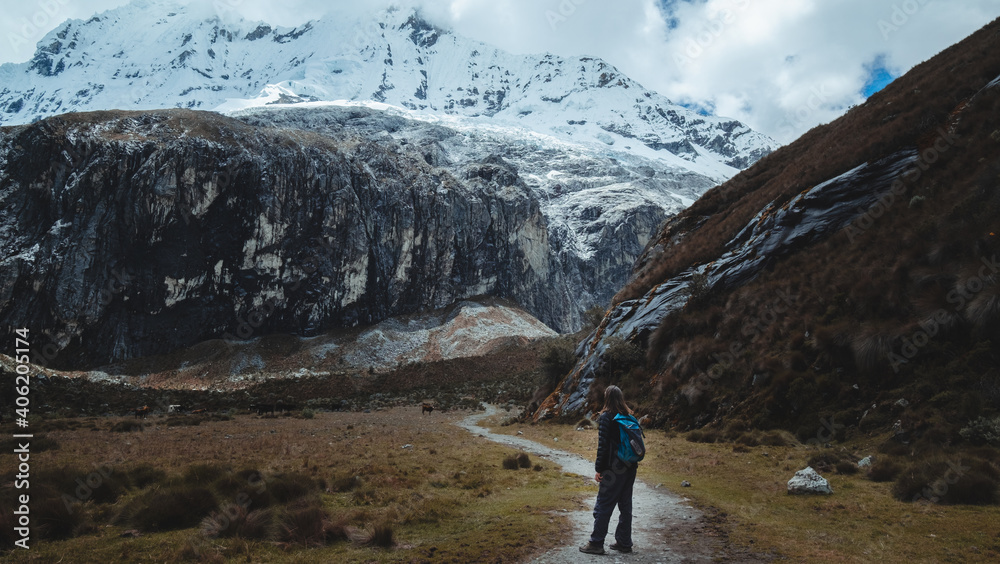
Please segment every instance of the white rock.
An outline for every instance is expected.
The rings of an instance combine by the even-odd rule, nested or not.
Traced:
[[[873,463],[873,460],[871,456],[867,456],[859,461],[858,463],[858,467],[860,468],[864,468],[871,467]]]
[[[797,472],[792,479],[788,480],[788,494],[832,494],[833,492],[827,480],[810,467],[808,467]]]

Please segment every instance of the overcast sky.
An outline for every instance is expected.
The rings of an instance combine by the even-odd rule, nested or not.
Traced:
[[[639,82],[684,105],[738,119],[780,141],[789,142],[813,126],[830,121],[896,77],[1000,16],[1000,0],[615,0],[348,0],[187,0],[214,4],[218,10],[231,8],[247,17],[279,25],[295,25],[324,15],[377,9],[390,4],[420,4],[427,18],[444,27],[513,52],[600,56]],[[84,18],[127,2],[120,0],[2,0],[4,14],[0,22],[0,62],[21,62],[30,58],[40,37],[67,18]]]

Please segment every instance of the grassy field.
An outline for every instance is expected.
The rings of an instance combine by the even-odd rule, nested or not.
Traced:
[[[700,443],[685,441],[685,435],[652,430],[647,432],[648,454],[640,469],[638,478],[653,485],[660,484],[694,501],[723,523],[731,543],[758,554],[773,554],[779,559],[800,562],[975,562],[1000,561],[1000,507],[898,502],[891,494],[892,482],[873,482],[861,474],[842,474],[832,470],[823,472],[835,492],[830,496],[788,496],[786,482],[811,459],[838,452],[860,456],[871,455],[886,437],[874,437],[830,449],[797,443],[788,433],[775,433],[775,442],[787,442],[787,446],[752,446],[730,443]],[[577,430],[575,425],[548,423],[525,425],[516,424],[494,428],[496,432],[514,434],[521,430],[528,439],[593,458],[596,448],[597,430]],[[692,483],[690,488],[679,487],[683,479]]]
[[[134,422],[127,418],[63,419],[36,423],[59,448],[32,453],[32,549],[4,553],[4,562],[56,562],[70,554],[72,562],[475,562],[515,562],[561,542],[567,525],[558,513],[587,491],[584,480],[564,474],[548,461],[532,460],[529,468],[503,469],[503,460],[515,452],[472,435],[450,423],[468,412],[421,414],[419,406],[370,412],[317,413],[312,417],[237,415],[231,417],[159,416],[143,422],[144,430],[113,432],[111,427],[128,428]],[[4,541],[9,545],[13,484],[2,487]],[[12,451],[5,447],[0,460],[6,469],[14,466]]]

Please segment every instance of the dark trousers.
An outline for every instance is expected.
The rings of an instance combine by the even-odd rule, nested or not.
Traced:
[[[615,541],[622,547],[632,547],[631,529],[633,488],[636,477],[636,467],[629,468],[621,462],[616,460],[611,470],[606,470],[602,475],[598,495],[593,514],[595,521],[594,528],[590,538],[591,543],[602,545],[608,532],[609,524],[615,505],[619,511],[619,519],[615,534]]]

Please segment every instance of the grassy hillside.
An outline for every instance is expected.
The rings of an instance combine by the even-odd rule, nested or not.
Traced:
[[[597,384],[618,383],[656,423],[681,428],[789,429],[799,440],[826,443],[885,432],[891,438],[880,448],[905,467],[916,460],[933,466],[928,458],[979,449],[973,455],[994,485],[981,492],[985,502],[995,502],[1000,437],[1000,107],[1000,19],[918,67],[836,121],[816,128],[706,195],[665,227],[638,265],[633,281],[616,296],[616,303],[636,298],[681,272],[720,256],[726,244],[772,201],[780,207],[805,190],[859,166],[902,150],[919,151],[917,165],[899,177],[895,190],[870,209],[861,209],[850,227],[771,263],[755,280],[735,289],[696,288],[684,310],[666,317],[656,331],[637,342],[617,347],[637,349],[608,363]],[[592,387],[595,404],[602,385]]]

